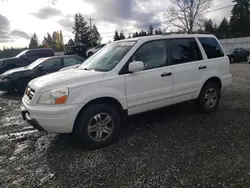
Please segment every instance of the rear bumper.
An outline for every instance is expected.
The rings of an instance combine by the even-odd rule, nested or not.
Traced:
[[[222,79],[223,88],[229,86],[232,82],[232,76],[230,73],[229,75],[223,76]]]

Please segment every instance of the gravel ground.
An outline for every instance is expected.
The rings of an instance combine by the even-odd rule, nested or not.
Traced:
[[[196,111],[192,102],[186,103],[131,117],[128,124],[117,141],[109,147],[92,151],[88,151],[75,142],[69,135],[60,135],[41,133],[34,130],[22,120],[19,110],[20,102],[20,96],[1,94],[0,99],[0,186],[5,188],[10,187],[120,187],[237,187],[250,187],[250,76],[250,64],[233,64],[230,69],[234,77],[233,84],[224,91],[220,107],[216,112],[207,115],[201,114]]]

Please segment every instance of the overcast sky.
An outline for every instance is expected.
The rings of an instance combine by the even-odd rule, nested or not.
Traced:
[[[116,29],[121,30],[126,30],[125,35],[142,29],[147,30],[150,24],[154,24],[154,28],[165,27],[166,16],[164,16],[164,11],[168,8],[169,0],[71,0],[73,1],[65,0],[0,0],[0,50],[3,46],[10,47],[10,46],[21,47],[28,46],[30,37],[33,33],[37,33],[40,43],[47,32],[51,33],[55,30],[63,30],[64,42],[68,42],[69,38],[73,38],[72,30],[74,14],[79,12],[86,18],[90,17],[94,19],[93,23],[96,25],[103,39],[102,42],[104,43],[112,40],[113,34]],[[231,7],[229,8],[204,14],[205,17],[213,19],[215,22],[219,23],[223,17],[229,18],[231,13]],[[214,0],[211,10],[233,4],[231,0]]]

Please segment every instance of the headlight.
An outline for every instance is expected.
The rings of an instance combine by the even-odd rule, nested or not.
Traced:
[[[38,104],[54,104],[56,105],[65,104],[68,98],[69,90],[68,88],[63,88],[59,89],[56,89],[49,91],[43,93],[39,99]]]

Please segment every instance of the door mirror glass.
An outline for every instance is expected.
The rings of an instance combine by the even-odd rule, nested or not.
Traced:
[[[131,62],[129,65],[129,72],[133,72],[131,73],[136,72],[143,71],[144,69],[144,63],[141,61],[133,61],[135,62]]]

